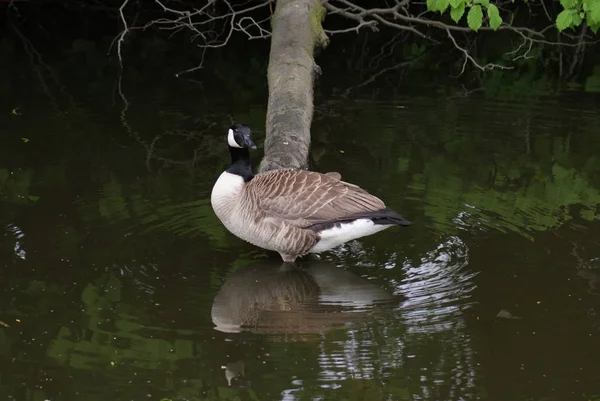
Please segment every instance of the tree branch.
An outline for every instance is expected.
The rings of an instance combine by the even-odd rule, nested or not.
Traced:
[[[423,38],[434,41],[424,28],[431,28],[443,30],[450,39],[455,48],[465,56],[465,63],[461,71],[463,73],[468,63],[481,70],[488,70],[496,68],[507,69],[511,67],[494,64],[481,65],[475,59],[464,47],[460,46],[452,33],[459,32],[475,34],[471,28],[457,25],[448,24],[442,21],[431,18],[431,12],[425,11],[419,14],[412,14],[409,10],[410,0],[395,0],[395,5],[385,8],[366,8],[358,5],[349,0],[323,0],[324,6],[332,15],[337,15],[357,23],[354,27],[328,32],[335,33],[357,32],[360,28],[367,27],[372,30],[377,30],[380,25],[387,26],[396,29],[413,33]],[[525,27],[517,27],[504,23],[498,27],[498,31],[512,32],[520,36],[524,42],[514,51],[508,54],[516,54],[514,61],[523,58],[527,58],[534,44],[575,47],[579,49],[588,44],[597,43],[584,41],[581,35],[573,36],[563,32],[559,34],[571,39],[574,43],[564,41],[552,42],[545,37],[547,32],[556,28],[546,7],[542,1],[542,7],[546,15],[552,23],[540,31]],[[491,27],[481,26],[478,31],[488,32],[493,31]],[[498,3],[501,8],[503,3]]]
[[[199,39],[203,42],[196,45],[202,49],[223,47],[228,44],[234,32],[242,32],[250,39],[264,39],[270,36],[269,30],[265,27],[268,23],[270,16],[259,21],[248,14],[272,4],[276,0],[264,0],[256,4],[243,3],[231,0],[208,0],[201,8],[192,10],[181,10],[168,6],[161,0],[154,0],[154,4],[156,4],[166,16],[151,20],[139,27],[127,22],[124,11],[130,0],[124,0],[119,9],[120,18],[124,28],[117,37],[117,54],[122,67],[122,48],[126,35],[136,29],[146,29],[156,26],[162,30],[171,30],[175,32],[187,30],[194,34],[192,41]],[[184,71],[182,73],[194,71],[203,67],[204,57],[204,49],[201,60],[198,66]],[[217,4],[225,6],[228,11],[221,13],[217,10]],[[214,30],[215,24],[223,24],[221,32]],[[252,33],[250,29],[256,29],[256,33]]]
[[[499,64],[489,63],[483,66],[476,61],[469,53],[467,50],[459,45],[449,29],[446,31],[449,38],[452,42],[455,48],[459,50],[463,53],[464,57],[464,62],[460,71],[459,76],[463,74],[465,70],[467,63],[470,62],[474,66],[479,69],[483,71],[490,70],[495,68],[502,69],[511,69],[515,67],[504,66]]]

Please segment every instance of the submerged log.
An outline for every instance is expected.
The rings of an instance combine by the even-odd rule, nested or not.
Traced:
[[[268,76],[269,96],[266,123],[265,155],[259,167],[260,172],[283,168],[306,168],[310,143],[310,129],[313,113],[313,81],[318,68],[314,60],[314,47],[319,46],[326,46],[328,40],[321,25],[326,12],[320,0],[277,0],[276,8],[272,19],[272,34]]]

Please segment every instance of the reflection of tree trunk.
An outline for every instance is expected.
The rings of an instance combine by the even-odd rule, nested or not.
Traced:
[[[260,165],[260,172],[280,168],[305,168],[307,164],[308,149],[310,142],[310,128],[313,111],[313,78],[317,67],[313,58],[314,47],[318,45],[326,46],[327,38],[321,26],[325,12],[320,0],[278,0],[272,20],[272,37],[270,58],[268,70],[269,96],[266,126],[265,156]]]

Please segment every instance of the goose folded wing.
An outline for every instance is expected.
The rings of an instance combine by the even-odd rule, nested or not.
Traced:
[[[301,227],[306,227],[327,222],[342,221],[349,218],[357,217],[362,214],[384,209],[385,205],[381,200],[354,184],[350,184],[330,176],[303,170],[278,170],[264,175],[254,183],[260,209],[269,217],[284,219],[289,223]]]

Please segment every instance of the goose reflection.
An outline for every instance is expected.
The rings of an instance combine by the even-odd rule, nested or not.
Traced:
[[[211,315],[216,330],[231,333],[246,331],[258,333],[284,334],[291,333],[320,333],[348,323],[368,319],[378,312],[378,305],[391,304],[402,299],[389,291],[381,288],[354,274],[325,262],[308,262],[299,267],[270,261],[261,261],[246,266],[234,272],[224,284],[214,299]]]

